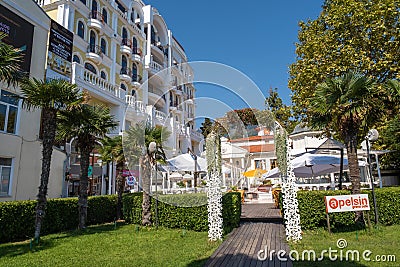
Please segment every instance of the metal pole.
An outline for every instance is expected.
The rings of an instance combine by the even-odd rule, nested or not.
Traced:
[[[383,183],[379,164],[378,154],[375,154],[376,162],[377,166],[377,170],[379,179],[379,185],[381,189],[383,187]]]
[[[376,199],[375,194],[374,187],[374,183],[373,179],[371,162],[370,155],[370,144],[368,136],[364,139],[366,139],[367,149],[367,157],[369,168],[370,177],[371,185],[373,200],[374,210],[375,220],[375,224],[378,224],[378,216]]]
[[[158,177],[157,169],[157,165],[156,156],[154,152],[155,169],[155,174],[156,178],[155,176],[156,186],[155,191],[156,195],[155,210],[155,216],[156,226],[156,230],[158,227],[158,182],[157,175]]]
[[[339,190],[342,190],[343,173],[343,165],[344,155],[344,151],[342,147],[340,150],[341,154],[340,165],[340,169],[339,184]]]

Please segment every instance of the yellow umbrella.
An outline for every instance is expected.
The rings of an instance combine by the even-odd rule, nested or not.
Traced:
[[[252,178],[250,177],[260,178],[262,174],[266,173],[268,171],[261,169],[258,168],[244,172],[243,176],[244,175],[245,177]]]

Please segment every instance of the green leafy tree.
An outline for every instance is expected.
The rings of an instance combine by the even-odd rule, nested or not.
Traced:
[[[42,224],[45,214],[47,199],[47,192],[49,179],[51,159],[54,145],[57,126],[57,114],[61,111],[67,112],[72,108],[78,105],[83,101],[83,97],[76,85],[70,84],[68,81],[60,79],[50,79],[43,81],[36,79],[25,79],[20,83],[21,89],[22,106],[28,110],[37,109],[42,109],[42,166],[39,190],[37,197],[36,215],[35,224],[35,239],[39,239]]]
[[[22,55],[20,50],[10,45],[6,44],[3,40],[6,36],[4,33],[0,33],[0,82],[5,82],[9,85],[14,85],[22,79],[26,75],[21,68],[22,59]]]
[[[321,13],[317,19],[299,23],[300,29],[296,46],[297,61],[290,66],[289,88],[293,91],[292,101],[298,114],[305,114],[308,109],[311,97],[315,94],[316,86],[327,78],[332,78],[340,76],[350,71],[355,71],[376,79],[379,84],[383,83],[389,79],[400,78],[400,57],[399,48],[400,33],[399,28],[400,2],[391,0],[370,1],[366,0],[326,0]]]
[[[67,112],[61,112],[58,117],[59,121],[58,134],[59,138],[64,139],[70,139],[75,137],[77,141],[77,145],[81,157],[80,164],[80,185],[78,201],[79,219],[79,229],[83,229],[86,228],[88,197],[88,172],[90,156],[91,151],[95,148],[96,141],[100,140],[105,137],[108,132],[115,128],[118,124],[110,113],[109,108],[101,105],[92,105],[84,104]]]
[[[271,111],[276,120],[286,129],[289,133],[293,131],[294,128],[298,122],[294,119],[292,112],[292,107],[285,104],[284,104],[277,91],[277,88],[273,89],[271,88],[269,92],[269,96],[266,98],[265,103],[270,111]]]
[[[383,112],[382,105],[382,93],[374,80],[358,74],[353,74],[351,72],[337,78],[329,78],[324,82],[318,85],[314,96],[310,100],[310,111],[312,111],[311,125],[319,129],[323,129],[329,135],[333,132],[337,133],[346,146],[352,191],[355,194],[360,193],[360,174],[357,155],[357,151],[360,141],[360,137],[365,136],[369,126],[378,119]],[[357,212],[356,221],[362,220],[361,214]]]
[[[211,120],[210,118],[205,118],[203,124],[202,122],[202,126],[200,128],[201,131],[203,136],[204,136],[204,139],[206,139],[208,135],[212,130],[213,124],[214,124]]]
[[[142,181],[143,194],[142,209],[142,225],[149,226],[152,224],[151,211],[151,196],[150,198],[151,188],[150,179],[152,166],[154,166],[156,161],[165,162],[166,158],[162,143],[170,137],[170,132],[164,127],[159,126],[151,127],[145,122],[140,122],[128,129],[124,134],[123,142],[125,155],[128,160],[129,166],[133,166],[139,163],[140,169],[140,174]],[[149,145],[152,141],[156,143],[156,149],[154,153],[149,152]]]

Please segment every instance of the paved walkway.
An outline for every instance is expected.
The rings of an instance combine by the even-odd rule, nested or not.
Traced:
[[[276,254],[279,250],[289,251],[289,247],[285,241],[285,234],[279,210],[274,208],[273,205],[263,204],[244,204],[242,207],[241,226],[233,230],[205,264],[206,267],[226,266],[231,267],[245,267],[249,266],[264,267],[278,266],[285,267],[292,267],[292,261],[281,261],[277,259]],[[271,253],[274,249],[275,253]]]

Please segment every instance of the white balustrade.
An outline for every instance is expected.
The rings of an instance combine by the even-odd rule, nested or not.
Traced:
[[[167,116],[165,113],[157,110],[155,112],[155,116],[159,121],[164,122],[166,120]]]

